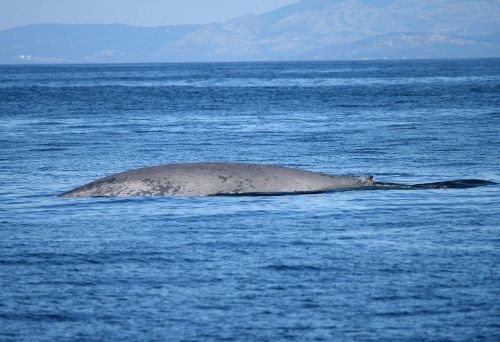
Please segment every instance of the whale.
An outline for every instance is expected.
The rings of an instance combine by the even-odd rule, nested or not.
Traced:
[[[58,195],[64,198],[95,197],[126,197],[149,196],[250,196],[306,194],[353,190],[388,189],[432,189],[467,188],[495,184],[497,183],[478,179],[467,179],[410,185],[406,184],[376,182],[373,176],[351,176],[333,175],[282,166],[262,164],[228,163],[219,163],[202,162],[198,163],[179,163],[140,168],[114,174],[101,178]]]

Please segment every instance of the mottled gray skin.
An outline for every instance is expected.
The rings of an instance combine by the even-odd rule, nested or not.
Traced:
[[[374,186],[373,177],[335,176],[285,167],[253,164],[221,163],[190,163],[186,164],[172,164],[136,169],[116,174],[100,179],[59,195],[63,197],[120,197],[143,196],[200,196],[223,195],[261,195],[311,193],[316,193],[337,190],[344,190]]]

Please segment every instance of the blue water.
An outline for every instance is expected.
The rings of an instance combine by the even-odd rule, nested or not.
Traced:
[[[276,197],[61,199],[54,195],[106,175],[138,167],[177,162],[209,161],[269,163],[337,174],[372,175],[381,182],[419,183],[466,178],[476,178],[500,182],[500,59],[486,60],[192,64],[22,66],[0,66],[0,340],[270,340],[495,340],[500,338],[500,185],[450,190],[363,191]]]

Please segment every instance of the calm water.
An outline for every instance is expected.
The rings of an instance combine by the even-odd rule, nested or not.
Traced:
[[[295,340],[313,339],[398,340],[404,339],[461,340],[500,339],[500,185],[458,190],[364,191],[280,197],[61,199],[54,195],[102,176],[132,168],[174,162],[213,161],[270,163],[338,174],[373,174],[378,181],[416,183],[464,178],[479,178],[500,182],[500,60],[194,64],[43,66],[0,66],[0,340],[130,339],[141,340]]]

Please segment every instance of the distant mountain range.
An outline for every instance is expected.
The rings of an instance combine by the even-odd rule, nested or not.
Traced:
[[[301,60],[370,59],[500,57],[500,0],[304,0],[268,13],[241,17],[221,23],[193,25],[150,27],[137,27],[117,24],[107,25],[65,24],[37,24],[0,31],[0,63],[81,63],[229,61]]]

